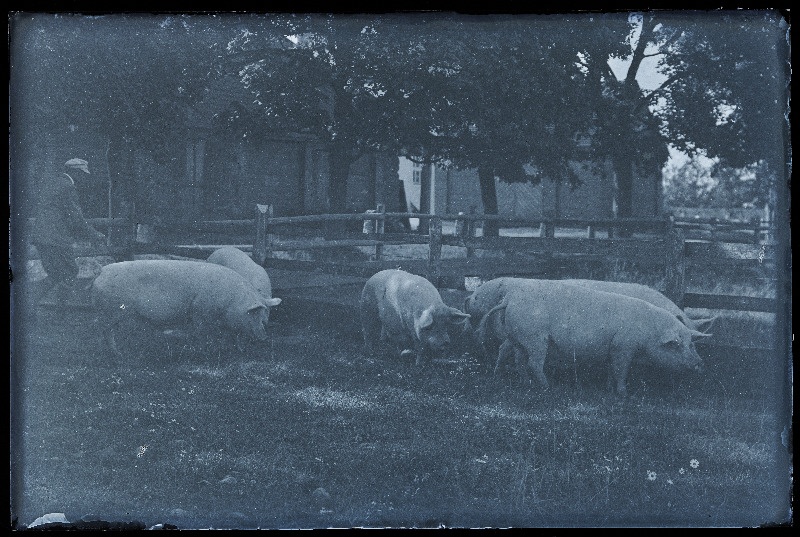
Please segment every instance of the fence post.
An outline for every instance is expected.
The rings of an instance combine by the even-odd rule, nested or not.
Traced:
[[[385,234],[385,205],[380,202],[377,206],[377,212],[381,217],[375,221],[375,227],[376,233],[380,236],[376,238],[378,241],[375,246],[375,261],[381,261],[383,253],[383,244],[381,235]]]
[[[756,245],[760,244],[760,240],[761,220],[758,216],[751,218],[751,223],[753,231],[753,243]]]
[[[665,235],[668,236],[674,232],[678,229],[676,225],[676,220],[674,215],[670,214],[667,218],[665,228]]]
[[[455,222],[454,236],[458,238],[463,242],[468,238],[469,226],[469,221],[463,211],[458,211],[458,216]]]
[[[454,235],[457,237],[463,238],[465,231],[465,220],[463,217],[465,213],[462,211],[458,211],[458,217],[455,222],[455,228]]]
[[[375,230],[375,220],[371,219],[364,219],[362,226],[362,233],[365,234],[370,234],[368,235],[374,234]],[[371,209],[365,210],[365,214],[373,214],[377,211]]]
[[[440,218],[436,216],[432,216],[429,220],[429,254],[427,272],[426,276],[428,280],[436,286],[438,286],[441,272],[442,231],[442,222]]]
[[[549,220],[543,220],[540,224],[540,237],[546,237],[550,238],[554,237],[555,226],[553,222]]]
[[[260,265],[263,266],[270,252],[269,238],[267,233],[268,229],[268,219],[272,217],[273,213],[273,209],[272,205],[257,204],[255,222],[256,227],[255,234],[255,239],[253,247],[253,260]]]
[[[475,235],[475,224],[476,220],[473,218],[471,218],[466,221],[465,230],[465,234],[467,239],[472,239]],[[468,246],[466,249],[466,258],[469,259],[473,258],[475,249]],[[471,217],[474,217],[477,211],[476,206],[472,205],[469,209],[469,213]]]
[[[685,245],[685,239],[683,231],[679,229],[671,229],[667,236],[666,249],[665,295],[681,308],[683,307],[685,288],[686,254]]]

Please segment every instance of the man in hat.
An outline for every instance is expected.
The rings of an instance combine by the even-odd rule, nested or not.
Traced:
[[[74,157],[65,163],[63,172],[48,178],[41,184],[40,198],[33,231],[33,240],[39,253],[43,267],[47,274],[45,290],[55,290],[56,303],[61,304],[73,293],[79,270],[73,251],[73,243],[82,240],[101,244],[105,243],[105,235],[92,227],[86,220],[82,212],[74,179],[79,174],[89,174],[88,161]]]

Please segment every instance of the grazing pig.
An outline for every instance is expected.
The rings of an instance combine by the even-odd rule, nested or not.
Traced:
[[[543,369],[549,345],[553,346],[564,355],[586,362],[610,359],[610,379],[615,382],[617,393],[625,396],[628,370],[635,356],[641,355],[653,362],[671,369],[702,369],[702,361],[692,343],[692,336],[708,336],[685,326],[672,314],[643,300],[556,281],[538,280],[508,292],[500,305],[494,307],[484,316],[479,327],[479,334],[490,324],[503,341],[498,356],[498,364],[513,353],[517,360],[526,354],[528,365],[543,387],[549,386]]]
[[[692,330],[705,331],[709,328],[714,319],[692,319],[672,301],[657,290],[645,285],[633,283],[580,279],[566,279],[557,281],[591,288],[596,290],[610,292],[644,300],[673,314],[684,324]],[[504,277],[491,280],[482,284],[465,300],[464,311],[470,314],[473,321],[478,321],[493,307],[501,303],[508,289],[526,285],[526,282],[540,280],[521,278]]]
[[[666,310],[674,315],[684,324],[692,330],[701,331],[701,327],[708,327],[712,319],[692,320],[673,302],[656,290],[642,284],[576,279],[558,280],[558,282],[586,287],[601,291],[612,292],[622,295],[643,300]],[[523,288],[529,285],[537,286],[540,281],[554,281],[521,278],[501,277],[483,283],[465,300],[464,311],[470,314],[475,327],[491,308],[501,303],[511,289]],[[493,355],[501,341],[494,337],[491,322],[484,331],[482,339],[478,342],[482,348],[489,349],[489,354]]]
[[[361,294],[360,309],[363,334],[366,350],[372,354],[378,341],[389,340],[401,345],[413,345],[416,356],[416,364],[420,365],[427,359],[430,352],[440,352],[450,341],[447,329],[450,325],[466,321],[470,316],[445,304],[435,286],[425,278],[400,270],[391,269],[378,272],[367,281]]]
[[[209,330],[222,334],[245,335],[260,341],[266,340],[268,306],[264,300],[241,275],[229,268],[212,263],[174,260],[138,260],[119,262],[104,266],[92,285],[91,299],[99,319],[107,323],[106,339],[112,351],[118,356],[122,357],[114,338],[114,329],[126,316],[135,316],[165,327],[191,325],[198,334]]]
[[[281,304],[281,298],[272,298],[272,288],[270,279],[264,268],[252,260],[248,254],[237,248],[230,246],[226,246],[216,250],[208,257],[207,262],[225,266],[235,271],[251,284],[259,294],[263,297],[268,308],[266,314],[269,319],[269,308]]]

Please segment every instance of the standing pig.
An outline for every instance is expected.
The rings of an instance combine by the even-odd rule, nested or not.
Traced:
[[[269,307],[273,307],[281,304],[281,298],[272,298],[272,288],[270,279],[264,268],[252,260],[248,254],[237,248],[230,246],[225,246],[214,251],[207,260],[207,262],[224,266],[233,270],[239,274],[252,285],[255,289],[264,299],[267,306],[267,320],[269,317]]]
[[[429,356],[430,352],[441,352],[450,342],[447,328],[451,325],[466,321],[470,316],[445,304],[435,286],[425,278],[400,270],[393,269],[378,272],[367,281],[361,294],[360,309],[363,335],[366,348],[369,353],[374,352],[377,343],[387,339],[402,345],[413,345],[416,356],[416,364],[421,365]]]
[[[714,319],[692,319],[672,301],[662,293],[648,286],[634,283],[581,279],[566,279],[557,281],[590,288],[601,291],[611,292],[643,300],[668,311],[674,315],[684,324],[692,330],[703,331],[708,328]],[[508,289],[526,285],[526,282],[539,280],[522,278],[500,277],[486,282],[479,286],[474,293],[465,300],[465,311],[471,315],[473,320],[479,320],[493,307],[501,303]]]
[[[643,300],[555,281],[539,280],[509,292],[501,304],[492,308],[482,320],[479,331],[483,331],[488,323],[494,323],[503,341],[497,361],[505,360],[512,353],[518,358],[522,355],[527,355],[529,366],[543,387],[549,386],[543,370],[548,348],[551,344],[564,355],[586,362],[610,359],[610,379],[615,382],[617,393],[624,396],[626,392],[626,380],[630,365],[635,356],[641,355],[653,362],[671,369],[702,369],[702,361],[692,343],[692,336],[707,336],[685,326],[672,314]],[[499,323],[492,319],[502,311],[504,315]]]
[[[712,319],[691,319],[673,302],[664,295],[656,290],[641,284],[578,279],[557,280],[557,282],[591,288],[600,291],[611,292],[626,296],[643,300],[671,313],[680,321],[692,330],[701,331],[701,327],[708,327]],[[464,309],[471,317],[476,326],[491,308],[501,303],[509,291],[518,288],[524,288],[530,285],[537,286],[538,282],[555,280],[545,280],[505,277],[501,277],[483,283],[465,301]],[[494,337],[491,322],[486,328],[479,343],[484,348],[490,349],[492,355],[500,342]]]
[[[191,325],[198,334],[204,329],[236,335],[246,335],[261,342],[267,338],[268,307],[264,300],[241,275],[229,268],[212,263],[174,260],[137,260],[114,263],[104,266],[92,285],[91,300],[99,318],[107,323],[106,341],[117,356],[122,357],[114,338],[114,330],[121,321],[129,316],[137,316],[158,325],[168,326]]]

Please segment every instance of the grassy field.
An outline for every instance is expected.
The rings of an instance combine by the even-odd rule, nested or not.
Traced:
[[[353,321],[318,312],[313,318],[297,317],[285,303],[271,317],[272,335],[265,345],[242,352],[186,344],[145,326],[134,326],[124,344],[135,352],[120,362],[101,349],[89,310],[19,311],[11,380],[19,387],[11,407],[19,435],[12,448],[12,515],[21,526],[48,512],[63,512],[71,522],[83,518],[173,524],[180,528],[463,527],[638,526],[754,526],[786,521],[789,507],[788,461],[781,437],[788,416],[780,388],[786,358],[765,350],[704,350],[707,368],[703,375],[680,377],[639,364],[629,378],[629,398],[620,401],[607,390],[604,371],[551,371],[552,387],[545,393],[510,373],[494,378],[472,354],[466,341],[423,370],[392,357],[368,359]]]

